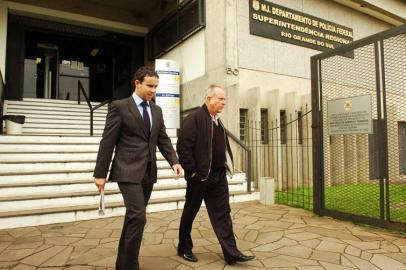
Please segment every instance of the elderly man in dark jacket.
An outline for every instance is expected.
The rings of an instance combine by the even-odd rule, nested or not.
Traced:
[[[230,212],[228,183],[226,177],[226,170],[232,171],[232,154],[225,129],[217,115],[222,112],[226,102],[225,93],[222,87],[217,85],[209,85],[204,105],[186,117],[182,124],[177,144],[177,150],[180,162],[185,172],[185,177],[187,181],[186,200],[180,223],[179,236],[178,255],[188,261],[197,262],[196,258],[192,251],[193,245],[191,235],[192,223],[200,208],[203,198],[205,202],[211,223],[222,248],[225,261],[229,264],[251,260],[255,257],[243,255],[237,248],[233,230]]]

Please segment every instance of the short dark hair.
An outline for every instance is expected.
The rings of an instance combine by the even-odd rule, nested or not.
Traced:
[[[159,78],[159,77],[156,71],[150,66],[143,66],[137,69],[137,70],[134,74],[132,80],[133,85],[134,85],[136,80],[140,81],[142,83],[144,79],[146,76]]]

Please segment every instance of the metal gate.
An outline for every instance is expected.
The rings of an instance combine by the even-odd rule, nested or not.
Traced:
[[[313,56],[311,60],[312,78],[313,154],[314,192],[314,211],[319,214],[375,225],[406,230],[406,24],[341,47],[332,51]],[[369,94],[371,100],[372,134],[332,134],[328,124],[328,101],[340,98],[350,98]]]

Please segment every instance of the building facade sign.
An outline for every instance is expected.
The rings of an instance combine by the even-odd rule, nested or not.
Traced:
[[[356,96],[344,98],[329,100],[327,105],[328,117],[328,131],[329,135],[363,134],[369,134],[373,133],[371,107],[371,95],[364,95],[362,96]]]
[[[171,128],[175,129],[180,127],[180,78],[179,63],[171,60],[157,59],[155,62],[155,67],[156,71],[159,76],[159,84],[157,89],[156,98],[156,103],[162,108],[163,116],[166,128]]]
[[[353,29],[319,18],[263,0],[250,0],[250,34],[260,36],[314,49],[316,50],[325,51],[330,49],[334,49],[341,45],[347,44],[353,41]]]

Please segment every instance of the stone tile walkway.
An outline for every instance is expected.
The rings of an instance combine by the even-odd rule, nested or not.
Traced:
[[[308,211],[280,205],[266,206],[253,202],[232,204],[232,213],[238,246],[245,254],[254,254],[256,259],[247,263],[228,266],[223,261],[220,247],[212,230],[205,208],[202,208],[194,224],[193,237],[195,246],[194,251],[199,259],[198,263],[189,263],[176,256],[177,235],[181,211],[171,211],[149,214],[140,256],[141,270],[165,270],[174,269],[178,270],[201,269],[213,270],[222,269],[296,269],[300,270],[337,269],[364,269],[369,270],[382,269],[387,270],[406,269],[406,236],[379,229],[363,227],[325,217],[319,217]],[[6,230],[0,230],[0,269],[24,269],[31,270],[47,269],[51,270],[64,269],[74,270],[101,269],[113,269],[123,220],[122,216],[103,219]]]

